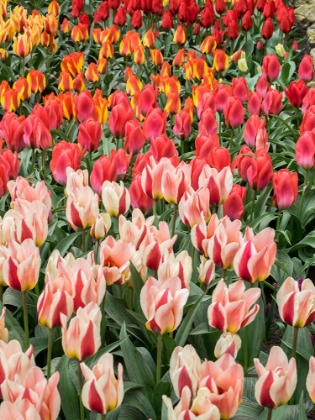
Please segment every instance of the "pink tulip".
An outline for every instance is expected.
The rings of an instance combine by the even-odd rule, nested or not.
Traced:
[[[115,182],[105,181],[102,187],[102,201],[104,205],[105,209],[109,215],[113,217],[117,217],[121,214],[125,214],[129,210],[130,204],[130,195],[128,189],[124,185],[122,181],[119,184]]]
[[[76,230],[79,228],[84,228],[91,227],[95,221],[99,213],[99,196],[88,186],[84,186],[82,187],[73,189],[69,194],[66,204],[66,217],[68,222],[73,229]]]
[[[28,399],[23,399],[15,403],[12,403],[8,401],[3,401],[0,406],[0,418],[8,420],[42,420],[40,415],[34,406]]]
[[[194,225],[191,231],[191,238],[193,246],[197,249],[202,253],[203,253],[205,257],[208,257],[208,245],[210,240],[213,236],[218,225],[219,225],[220,221],[216,213],[211,216],[208,226],[204,219],[201,224]]]
[[[211,403],[210,396],[210,392],[207,388],[203,388],[199,390],[195,398],[191,404],[191,393],[188,387],[184,387],[184,389],[180,400],[174,409],[173,407],[172,400],[163,395],[163,402],[167,407],[168,419],[173,420],[220,420],[220,413],[218,409],[215,405]]]
[[[210,207],[209,209],[210,194],[209,190],[205,187],[199,188],[196,192],[189,186],[184,194],[181,199],[178,207],[179,215],[183,223],[188,226],[192,227],[197,224],[201,223],[202,219],[202,212],[207,223],[210,218]]]
[[[216,405],[220,411],[221,419],[229,419],[235,415],[242,398],[244,378],[244,374],[242,366],[236,363],[232,356],[229,354],[225,354],[215,362],[211,361],[206,361],[202,364],[201,368],[199,389],[205,387],[209,389],[210,393],[209,398],[212,404]]]
[[[235,271],[239,277],[252,283],[259,281],[264,281],[268,276],[275,260],[277,247],[274,241],[275,231],[271,228],[265,228],[255,236],[250,228],[247,228],[244,238],[245,242],[236,254],[233,262]]]
[[[103,239],[111,228],[111,218],[109,214],[107,213],[100,213],[97,217],[90,230],[90,234],[93,238],[94,240],[99,241]]]
[[[209,204],[213,206],[218,206],[226,201],[231,190],[233,185],[233,177],[230,166],[225,167],[220,171],[214,168],[210,168],[209,166],[205,166],[204,170],[201,173],[198,181],[199,187],[208,187],[210,194],[210,199]]]
[[[245,290],[245,284],[241,279],[227,287],[223,279],[221,279],[213,292],[212,301],[208,309],[208,319],[209,325],[224,332],[236,333],[240,329],[246,326],[254,320],[259,309],[259,305],[255,302],[259,299],[261,293],[260,289],[256,288]]]
[[[41,419],[46,420],[56,420],[60,411],[61,401],[57,386],[59,379],[59,372],[56,372],[47,380],[39,367],[36,366],[29,369],[22,381],[17,375],[14,379],[14,381],[6,380],[1,384],[1,388],[3,399],[12,403],[17,403],[25,398],[30,401],[36,409],[39,414]]]
[[[315,287],[313,283],[310,279],[305,279],[301,284],[293,279],[292,277],[288,277],[281,286],[277,294],[277,301],[280,316],[284,322],[292,326],[302,328],[315,320]]]
[[[174,331],[179,325],[182,319],[184,306],[188,300],[189,290],[181,288],[181,280],[177,277],[171,278],[163,284],[152,277],[150,277],[146,282],[141,291],[140,298],[140,302],[142,310],[147,320],[146,327],[151,331],[162,334]]]
[[[83,360],[88,357],[94,355],[101,345],[100,332],[101,312],[99,307],[95,302],[91,302],[83,308],[79,308],[75,317],[71,319],[68,328],[67,325],[67,318],[65,314],[60,314],[62,327],[62,343],[63,349],[66,355],[71,358],[75,358],[79,360]]]
[[[274,409],[285,404],[289,401],[293,394],[297,384],[297,379],[296,360],[292,357],[289,362],[287,356],[281,348],[277,346],[273,346],[271,349],[266,367],[263,366],[258,359],[254,359],[255,366],[258,374],[258,380],[255,386],[255,397],[259,404],[265,407]]]
[[[306,387],[310,397],[313,403],[315,404],[315,357],[311,356],[309,362],[309,371],[306,380]]]
[[[182,283],[182,288],[189,288],[189,284],[191,279],[192,273],[192,259],[186,250],[178,253],[176,257],[174,253],[169,253],[167,249],[166,249],[162,258],[157,270],[158,280],[163,283],[167,281],[171,277],[179,277]]]
[[[198,272],[199,276],[198,280],[200,284],[208,286],[211,282],[215,280],[215,265],[212,260],[207,260],[204,256],[200,256],[200,260],[201,262],[199,267],[197,267]]]
[[[229,354],[235,359],[241,346],[241,338],[237,335],[239,334],[235,334],[228,332],[223,332],[217,342],[214,350],[214,354],[216,358],[220,358],[222,356],[227,353]]]
[[[135,250],[134,246],[130,243],[126,243],[120,240],[116,241],[112,236],[108,236],[101,244],[100,251],[100,264],[103,269],[103,272],[106,280],[106,284],[110,285],[114,283],[118,284],[122,284],[128,281],[130,276],[130,261]]]
[[[184,347],[177,346],[173,352],[170,361],[170,374],[171,380],[175,393],[178,398],[181,398],[183,392],[185,387],[189,389],[192,397],[195,397],[199,384],[199,378],[201,366],[200,358],[192,345],[187,345]]]
[[[161,184],[161,189],[163,197],[168,203],[178,204],[187,189],[190,182],[190,178],[186,175],[185,170],[181,170],[179,166],[175,170],[167,170],[162,173]]]
[[[140,209],[134,209],[132,213],[131,221],[126,219],[123,215],[120,215],[118,220],[119,224],[119,236],[122,241],[127,243],[132,242],[134,246],[138,249],[143,239],[146,234],[148,228],[153,224],[154,220],[154,216],[146,218]]]
[[[236,254],[242,245],[243,241],[242,235],[240,231],[241,225],[241,221],[237,219],[232,222],[227,216],[222,219],[221,220],[216,228],[213,236],[208,240],[207,254],[212,261],[217,265],[225,269],[233,268],[233,261]]]
[[[123,373],[123,368],[121,364],[118,365],[118,379],[115,377],[113,365],[113,356],[109,353],[105,353],[94,366],[92,370],[87,367],[85,363],[81,363],[81,369],[86,382],[83,387],[82,392],[82,401],[84,406],[90,410],[101,414],[105,414],[116,409],[122,402],[124,396]]]
[[[38,316],[38,323],[51,329],[57,326],[61,326],[60,314],[63,313],[69,319],[73,311],[73,300],[71,295],[64,290],[61,290],[55,286],[53,281],[49,281],[51,282],[47,282],[43,291],[39,297],[37,306]],[[57,285],[56,281],[55,285]]]
[[[32,239],[26,239],[20,244],[13,240],[10,241],[8,249],[9,249],[9,253],[8,257],[3,264],[3,277],[5,281],[11,288],[24,292],[34,288],[38,280],[41,261],[39,251]]]

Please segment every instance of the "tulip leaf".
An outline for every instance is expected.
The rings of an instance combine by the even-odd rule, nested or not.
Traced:
[[[122,404],[119,411],[119,415],[118,419],[121,420],[147,420],[148,418],[142,411],[137,408],[130,405],[128,405]],[[108,419],[112,420],[112,419],[109,415],[112,413],[109,413],[108,418]],[[117,417],[114,417],[113,420],[117,420]],[[106,420],[107,418],[107,413],[106,415]]]
[[[92,356],[86,359],[85,362],[86,365],[91,368],[96,364],[100,357],[106,353],[110,353],[111,352],[121,345],[123,341],[122,340],[118,340],[113,343],[109,344],[108,346],[104,347],[99,350]]]
[[[289,61],[284,63],[281,70],[281,74],[280,77],[283,83],[286,84],[290,81],[296,69],[296,66],[294,62],[293,61]]]
[[[122,340],[121,348],[124,360],[124,365],[130,380],[142,386],[142,391],[145,396],[148,400],[152,400],[151,399],[155,384],[155,379],[151,369],[146,363],[146,360],[140,352],[133,344],[127,335],[126,326],[124,322],[120,334],[120,340]]]
[[[7,307],[5,317],[5,325],[8,330],[9,334],[9,340],[11,340],[15,339],[20,342],[21,346],[24,351],[26,350],[24,329],[23,330],[15,316],[13,316],[11,312]],[[0,311],[2,312],[4,306],[2,302],[0,302]]]
[[[61,256],[64,256],[70,247],[78,236],[81,235],[81,231],[77,231],[68,235],[58,243],[58,245],[53,249],[55,250],[59,250]]]
[[[175,342],[176,342],[178,346],[184,346],[191,329],[195,316],[198,310],[200,304],[204,296],[204,294],[203,293],[192,307],[191,307],[181,323],[177,331],[175,338]]]
[[[70,372],[69,367],[70,359],[65,355],[63,355],[60,360],[58,364],[56,369],[60,374],[60,378],[58,386],[58,390],[63,397],[61,400],[61,404],[64,415],[67,420],[76,420],[80,418],[79,405],[79,400],[77,390],[75,386],[70,377]]]
[[[156,413],[158,417],[160,417],[163,403],[162,398],[163,395],[170,396],[171,390],[171,384],[170,382],[166,382],[160,381],[156,388],[154,392],[153,398],[153,402],[155,410],[155,414]]]
[[[254,211],[254,220],[262,214],[263,211],[264,213],[266,203],[270,196],[270,194],[272,187],[271,183],[269,183],[262,191],[259,196],[255,204]]]
[[[189,335],[197,335],[210,334],[216,331],[216,330],[211,329],[208,323],[207,322],[203,322],[203,323],[197,326],[197,327],[190,331]]]
[[[136,310],[139,314],[143,314],[140,303],[140,293],[144,283],[139,273],[136,269],[132,262],[130,264],[131,277],[132,279],[134,293],[133,298],[133,304]]]
[[[156,420],[156,414],[152,406],[144,395],[143,391],[141,390],[134,389],[129,391],[125,394],[124,401],[124,406],[130,406],[140,410],[142,414],[144,414],[146,419],[149,419]]]
[[[256,401],[252,401],[246,397],[242,396],[242,402],[238,408],[237,412],[235,416],[233,416],[233,420],[251,420],[259,418],[263,410],[263,407],[259,406]]]
[[[292,276],[294,265],[292,260],[287,253],[283,250],[278,250],[277,253],[277,257],[275,263],[272,268],[270,273],[273,278],[277,282],[281,285],[287,277]]]
[[[312,231],[306,235],[303,239],[288,250],[289,253],[294,252],[304,247],[309,246],[312,248],[315,248],[315,231]]]

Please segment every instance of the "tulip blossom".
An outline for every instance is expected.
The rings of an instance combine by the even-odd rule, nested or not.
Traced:
[[[107,213],[100,213],[91,227],[90,234],[94,239],[94,240],[99,241],[103,239],[110,229],[111,227],[111,218],[109,214]]]
[[[245,285],[241,279],[227,287],[222,278],[214,290],[212,297],[212,302],[208,309],[208,319],[209,325],[224,332],[236,333],[240,329],[246,326],[254,320],[259,309],[259,305],[255,303],[259,298],[261,293],[260,289],[257,288],[245,290]]]
[[[41,261],[39,251],[32,239],[26,239],[20,244],[13,240],[11,240],[8,247],[9,251],[7,259],[3,262],[3,277],[5,281],[11,288],[24,292],[34,288],[38,280]]]
[[[59,183],[65,185],[66,183],[66,168],[69,166],[75,170],[79,169],[81,161],[82,152],[81,148],[78,144],[70,143],[62,139],[53,149],[52,154],[52,158],[50,162],[50,168],[52,172],[54,179]]]
[[[247,227],[244,237],[244,243],[235,256],[233,261],[234,269],[238,276],[244,280],[254,283],[258,281],[264,281],[269,275],[271,268],[275,261],[277,247],[275,241],[274,242],[275,232],[273,228],[265,228],[255,236],[251,228]]]
[[[68,357],[82,360],[95,354],[101,345],[100,330],[100,326],[102,314],[98,305],[94,302],[90,302],[87,306],[78,309],[75,317],[71,319],[69,324],[67,327],[67,317],[63,314],[60,315],[62,328],[62,346],[65,353]]]
[[[207,260],[203,255],[199,257],[201,262],[200,264],[197,268],[199,275],[199,276],[198,280],[201,285],[205,285],[208,286],[215,278],[215,265],[212,260]]]
[[[220,420],[220,414],[219,410],[215,405],[211,403],[210,397],[210,393],[209,389],[205,388],[199,389],[196,396],[191,403],[191,399],[192,397],[191,392],[188,387],[184,387],[184,389],[180,400],[174,409],[173,407],[172,400],[164,395],[163,396],[163,401],[167,408],[167,415],[169,420],[198,420]]]
[[[244,378],[244,374],[242,366],[236,363],[232,356],[230,354],[226,353],[215,362],[211,361],[205,361],[201,366],[199,389],[205,387],[209,389],[210,393],[209,398],[212,404],[216,405],[220,412],[221,419],[229,419],[235,415],[242,398]]]
[[[270,82],[274,81],[278,78],[281,68],[280,64],[276,55],[274,54],[269,54],[264,57],[262,65],[262,71],[264,78]]]
[[[228,332],[223,332],[217,342],[214,350],[214,354],[216,358],[220,358],[222,356],[227,353],[229,354],[235,359],[241,346],[241,338],[237,335],[239,334],[235,334]]]
[[[179,211],[179,215],[184,224],[191,227],[202,222],[202,213],[207,223],[210,218],[210,206],[209,208],[210,194],[209,189],[205,187],[200,188],[196,191],[193,190],[192,187],[188,187],[187,190],[182,197],[179,203],[178,209]]]
[[[127,244],[120,240],[116,241],[112,236],[108,236],[101,244],[100,251],[100,264],[103,269],[103,272],[106,280],[106,284],[110,285],[114,283],[118,284],[122,284],[128,281],[130,277],[130,261],[135,250],[134,246],[130,243]]]
[[[140,297],[140,304],[143,312],[147,320],[146,325],[147,329],[162,335],[173,331],[178,327],[182,319],[184,306],[188,300],[189,290],[181,287],[181,280],[177,277],[173,277],[163,283],[151,277],[146,282],[141,290]]]
[[[123,368],[121,364],[118,365],[118,379],[115,377],[113,365],[113,356],[109,353],[105,353],[94,366],[92,370],[84,363],[80,364],[83,375],[86,381],[82,390],[82,401],[84,406],[90,410],[101,414],[105,414],[116,409],[122,402],[124,396],[123,373]]]
[[[298,165],[307,170],[313,168],[315,165],[315,135],[313,131],[305,131],[299,138],[296,143],[295,150],[295,154]]]
[[[158,280],[163,283],[167,281],[171,277],[179,277],[182,283],[182,288],[189,288],[189,284],[191,279],[192,273],[192,259],[186,250],[181,252],[175,257],[174,253],[169,253],[167,249],[166,249],[163,256],[162,256],[160,264],[157,271]]]
[[[68,222],[74,230],[81,228],[91,227],[95,221],[99,213],[99,196],[88,186],[84,186],[82,187],[73,189],[69,194],[66,204],[66,216]]]
[[[14,403],[7,401],[3,401],[0,406],[0,414],[1,418],[5,418],[7,420],[41,420],[40,414],[35,407],[29,400],[25,398],[21,400]]]
[[[102,201],[104,205],[106,211],[110,216],[117,217],[121,214],[125,214],[129,210],[130,204],[130,197],[128,189],[124,185],[122,181],[119,184],[115,182],[105,181],[102,187]]]
[[[273,346],[270,351],[268,361],[265,368],[260,362],[259,359],[254,359],[255,368],[258,374],[258,380],[255,386],[255,397],[260,405],[273,409],[285,404],[289,401],[293,394],[297,384],[297,379],[296,360],[292,357],[289,362],[287,356],[281,348],[277,346]]]
[[[189,388],[192,398],[196,395],[199,383],[199,379],[201,364],[200,358],[197,353],[193,346],[188,344],[184,347],[179,346],[175,348],[172,354],[170,361],[170,376],[172,384],[174,388],[175,393],[178,398],[181,398],[183,392],[185,387]]]
[[[312,356],[311,355],[309,362],[309,371],[306,380],[306,387],[310,397],[313,403],[315,402],[315,358]]]
[[[306,279],[302,282],[296,281],[291,277],[288,277],[281,286],[277,294],[277,302],[281,319],[286,323],[292,326],[302,328],[315,320],[315,287],[313,283],[310,279]]]
[[[285,209],[289,207],[296,201],[298,192],[298,175],[296,171],[292,173],[287,169],[280,169],[278,172],[273,174],[272,182],[274,191],[274,194],[272,198],[272,204],[277,207],[281,210]]]
[[[311,81],[314,77],[314,68],[313,57],[310,55],[304,55],[304,56],[300,63],[298,70],[298,74],[299,78],[307,82]]]
[[[227,199],[223,204],[223,215],[229,217],[232,221],[236,219],[242,219],[245,210],[244,203],[245,198],[246,194],[246,188],[238,184],[234,184],[230,193]]]

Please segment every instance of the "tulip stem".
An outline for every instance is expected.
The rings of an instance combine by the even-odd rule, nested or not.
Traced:
[[[268,408],[268,413],[267,420],[271,420],[272,419],[273,409],[272,408]]]
[[[51,363],[52,353],[53,335],[53,330],[54,329],[50,328],[48,334],[48,343],[47,360],[47,379],[49,379],[51,375]]]
[[[177,204],[174,204],[173,220],[172,223],[172,232],[171,236],[173,237],[175,233],[176,220],[177,214],[177,206],[178,208]]]
[[[34,172],[35,168],[35,150],[36,149],[32,148],[32,164],[31,169],[32,173]]]
[[[106,418],[106,414],[101,414],[101,420],[105,420]]]
[[[83,381],[82,372],[80,366],[80,360],[76,360],[78,361],[78,370],[79,388],[79,392],[80,410],[80,420],[85,420],[84,405],[83,407],[82,396]]]
[[[296,358],[297,341],[298,337],[299,329],[299,327],[294,327],[293,337],[292,350],[292,357]]]
[[[82,253],[85,253],[85,230],[86,229],[82,228],[82,232],[81,241],[82,239],[81,247]]]
[[[105,340],[106,324],[105,305],[106,291],[100,307],[102,317],[101,326],[101,339],[102,347],[105,343]]]
[[[252,223],[254,219],[254,213],[256,197],[256,192],[257,194],[256,190],[252,190],[254,191],[253,199],[252,197],[251,210],[250,219],[250,223]]]
[[[3,300],[3,295],[4,287],[2,286],[0,286],[0,301],[2,304]]]
[[[160,334],[158,334],[157,341],[157,358],[156,377],[156,384],[158,385],[160,381],[161,377],[161,368],[162,352],[163,340],[162,342],[163,336]]]
[[[25,291],[22,292],[23,306],[23,314],[24,322],[25,338],[26,348],[28,349],[30,344],[29,339],[29,326],[28,321],[27,302],[27,292]]]

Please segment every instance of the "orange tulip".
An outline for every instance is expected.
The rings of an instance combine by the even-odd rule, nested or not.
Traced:
[[[175,31],[173,41],[174,43],[182,45],[185,44],[187,38],[186,33],[186,32],[183,26],[179,25],[178,25]]]
[[[228,61],[228,57],[226,53],[222,50],[218,50],[220,49],[213,51],[214,58],[213,67],[218,72],[226,70],[228,67],[229,62]]]
[[[32,43],[30,37],[27,36],[27,34],[20,34],[16,37],[14,37],[12,46],[14,53],[20,57],[25,57],[29,55],[31,53],[32,49]]]

